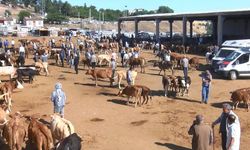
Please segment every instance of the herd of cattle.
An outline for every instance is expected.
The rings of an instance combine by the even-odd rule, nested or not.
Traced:
[[[0,98],[3,99],[0,109],[0,146],[2,142],[7,144],[9,149],[14,150],[14,149],[21,150],[26,142],[26,147],[31,147],[31,149],[45,150],[49,150],[53,148],[57,150],[80,150],[81,146],[82,138],[75,133],[72,123],[56,114],[49,116],[24,115],[19,112],[11,115],[12,99],[13,91],[16,89],[23,89],[24,77],[28,77],[30,85],[32,83],[35,75],[40,75],[45,69],[41,62],[37,62],[32,65],[19,67],[17,59],[14,57],[9,58],[9,62],[12,62],[10,66],[4,66],[0,67],[0,75],[9,75],[11,80],[0,84]],[[114,79],[117,79],[119,89],[118,96],[126,95],[128,105],[130,98],[134,98],[134,106],[146,104],[152,99],[152,92],[150,88],[144,85],[139,85],[135,83],[137,76],[139,75],[137,71],[133,70],[131,74],[132,80],[132,85],[121,87],[122,80],[127,78],[127,69],[116,70],[115,77],[112,77],[112,70],[108,67],[102,68],[104,62],[110,65],[111,56],[108,51],[109,49],[118,50],[120,45],[114,42],[107,44],[107,42],[95,44],[96,43],[90,40],[85,40],[91,45],[99,49],[97,58],[100,68],[94,69],[90,69],[90,64],[85,57],[81,62],[88,67],[86,75],[90,75],[94,78],[96,87],[98,79],[109,79],[111,87],[113,85]],[[173,51],[170,55],[171,61],[167,63],[161,60],[153,60],[153,66],[160,69],[159,75],[163,70],[165,75],[162,75],[163,96],[169,96],[169,92],[171,91],[182,96],[189,93],[189,89],[192,81],[189,75],[185,80],[183,76],[176,76],[174,72],[175,69],[182,69],[182,59],[186,56],[177,52],[184,50],[184,53],[190,51],[190,49],[176,46],[177,50],[171,49]],[[240,101],[243,101],[249,108],[250,94],[250,87],[232,92],[231,98],[234,103],[236,109]],[[138,58],[131,57],[125,64],[132,68],[141,67],[141,73],[145,73],[146,66],[151,62],[141,56]],[[41,46],[38,51],[41,56],[45,51],[49,53],[51,57],[55,59],[57,65],[58,63],[58,56],[60,49],[50,48],[46,46]],[[189,58],[189,63],[191,68],[199,69],[200,62],[198,57]],[[26,58],[28,58],[28,54],[33,50],[28,41],[19,41],[26,44]],[[133,47],[127,51],[141,51],[140,47]],[[43,44],[46,40],[42,38],[42,42],[38,40],[33,40],[32,42]],[[79,45],[79,49],[83,52],[86,50],[83,45]],[[156,57],[162,58],[162,53],[158,53]],[[171,75],[166,74],[168,69],[172,71]],[[140,101],[142,97],[144,101]]]

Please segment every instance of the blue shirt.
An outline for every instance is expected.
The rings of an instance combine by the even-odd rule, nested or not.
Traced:
[[[63,92],[61,88],[61,84],[56,84],[55,89],[52,93],[51,97],[51,101],[53,102],[55,107],[60,107],[65,106],[66,98],[65,93]]]

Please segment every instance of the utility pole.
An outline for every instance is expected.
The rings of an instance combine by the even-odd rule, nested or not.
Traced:
[[[89,21],[91,21],[91,7],[89,10]]]
[[[105,16],[104,11],[102,12],[103,24],[105,21]]]

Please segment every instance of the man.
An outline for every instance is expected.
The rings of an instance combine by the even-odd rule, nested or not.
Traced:
[[[6,52],[9,45],[9,43],[7,39],[4,41],[4,46]]]
[[[112,85],[114,81],[115,72],[116,68],[116,61],[113,59],[111,59],[111,63],[112,75]]]
[[[121,55],[121,59],[122,67],[124,65],[124,61],[123,57],[124,59],[124,55],[126,52],[124,46],[121,50],[120,55]]]
[[[236,117],[232,114],[228,116],[228,126],[227,141],[226,146],[227,150],[239,150],[240,148],[240,138],[241,132],[240,125],[235,123]]]
[[[52,92],[51,101],[53,102],[54,106],[54,113],[58,113],[62,116],[60,117],[64,117],[64,108],[66,100],[66,96],[62,89],[62,84],[60,83],[56,83],[55,88],[56,89]]]
[[[14,50],[15,43],[14,39],[12,39],[11,44],[11,45]]]
[[[192,142],[192,150],[209,150],[211,145],[212,145],[213,139],[212,130],[209,126],[204,123],[204,117],[201,115],[197,115],[196,118],[197,119],[193,121],[193,123],[188,132],[189,135],[193,135]]]
[[[117,57],[117,55],[115,51],[113,50],[111,55],[111,59],[113,59],[116,63]]]
[[[127,81],[128,85],[132,85],[133,81],[132,82],[133,78],[132,80],[132,74],[133,68],[131,66],[127,72],[127,76],[126,74],[127,78]]]
[[[0,48],[4,47],[3,46],[3,43],[1,38],[0,40]]]
[[[65,54],[65,50],[63,49],[61,49],[60,54],[60,58],[62,65],[63,68],[64,66],[64,62]]]
[[[33,43],[33,48],[35,52],[36,52],[38,48],[36,42]]]
[[[91,56],[91,57],[90,61],[92,69],[95,69],[97,60],[95,53],[94,52]]]
[[[227,131],[228,127],[227,129],[228,116],[230,115],[234,115],[236,117],[235,122],[238,125],[240,125],[240,123],[237,115],[231,110],[232,108],[228,103],[224,103],[222,109],[223,107],[223,111],[222,113],[218,119],[212,123],[212,127],[213,127],[218,124],[220,123],[220,129],[219,131],[221,135],[221,141],[222,141],[221,145],[223,150],[227,150],[226,144],[227,140]]]
[[[186,84],[187,82],[188,72],[189,62],[188,58],[186,56],[185,54],[183,60],[182,58],[183,70],[185,81]]]
[[[48,68],[48,54],[45,52],[41,57],[42,64],[46,73],[46,77],[47,76],[49,75]]]
[[[209,73],[209,69],[208,71],[207,69],[205,73],[203,73],[202,78],[202,99],[201,103],[203,103],[207,104],[208,102],[209,90],[211,86],[212,76],[210,72]]]
[[[74,66],[76,73],[77,75],[78,73],[78,68],[80,56],[80,54],[79,50],[76,50],[74,54]]]

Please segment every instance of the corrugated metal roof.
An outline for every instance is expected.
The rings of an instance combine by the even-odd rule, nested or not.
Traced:
[[[203,17],[210,16],[227,15],[233,15],[246,14],[250,14],[250,8],[248,8],[246,9],[228,10],[221,11],[216,11],[200,12],[196,12],[178,13],[168,13],[156,14],[142,15],[134,16],[122,17],[118,19],[121,20],[127,20],[138,19],[142,19],[159,18],[167,18],[182,17],[186,16],[187,17]]]

